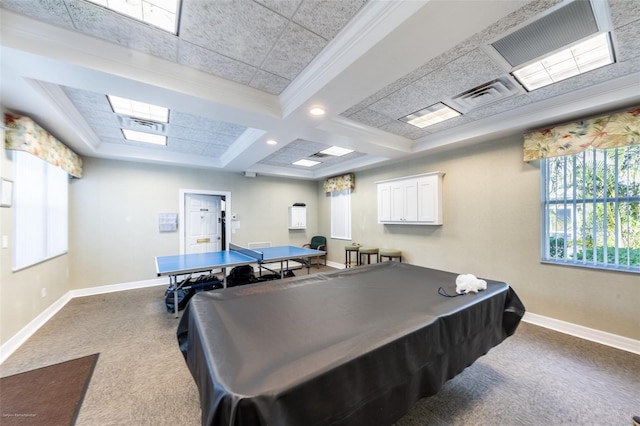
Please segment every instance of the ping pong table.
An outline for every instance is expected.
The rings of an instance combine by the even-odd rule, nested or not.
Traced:
[[[169,276],[170,282],[174,289],[174,314],[178,315],[178,290],[181,286],[178,282],[178,277],[185,275],[189,277],[194,273],[209,272],[219,269],[223,271],[223,287],[227,288],[227,277],[226,268],[257,263],[261,269],[266,264],[280,262],[280,273],[282,278],[290,260],[300,261],[306,265],[308,274],[310,267],[309,258],[325,254],[324,251],[286,245],[251,249],[230,243],[229,250],[178,255],[160,256],[155,257],[157,276]]]

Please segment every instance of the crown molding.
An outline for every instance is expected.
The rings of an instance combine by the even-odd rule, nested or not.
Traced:
[[[427,3],[419,1],[402,2],[396,1],[370,1],[351,21],[280,95],[280,100],[283,116],[286,117],[302,105],[318,91],[376,44]]]

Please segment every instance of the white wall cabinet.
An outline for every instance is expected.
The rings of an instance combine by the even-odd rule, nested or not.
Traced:
[[[385,224],[442,225],[442,179],[445,173],[439,172],[424,174],[377,182],[378,210],[378,222]]]
[[[289,206],[288,209],[288,229],[306,229],[307,223],[306,206]]]

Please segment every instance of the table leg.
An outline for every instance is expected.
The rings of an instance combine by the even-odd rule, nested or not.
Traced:
[[[175,318],[178,318],[178,295],[177,280],[177,276],[169,276],[170,278],[170,286],[174,286],[174,312]]]

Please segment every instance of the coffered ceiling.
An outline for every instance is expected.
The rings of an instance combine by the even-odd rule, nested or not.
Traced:
[[[182,0],[178,8],[179,24],[175,35],[84,0],[1,0],[1,104],[8,110],[28,115],[82,156],[128,160],[309,179],[317,179],[492,139],[640,103],[640,3],[636,0],[592,0],[599,31],[610,31],[615,63],[529,92],[511,75],[513,67],[493,48],[497,41],[546,17],[561,17],[559,27],[565,27],[562,15],[554,14],[571,2],[554,0],[486,0],[426,1],[334,0]],[[170,108],[169,123],[159,126],[113,113],[106,95],[114,95]],[[422,129],[398,119],[441,101],[452,107],[462,115]],[[544,37],[555,40],[553,25],[544,24],[517,41],[526,47],[554,49]],[[122,127],[167,135],[166,147],[125,140]],[[318,153],[332,145],[354,150],[339,158]],[[300,159],[316,160],[317,164],[309,168],[291,164]],[[327,113],[315,117],[308,112],[312,106],[322,106]]]

